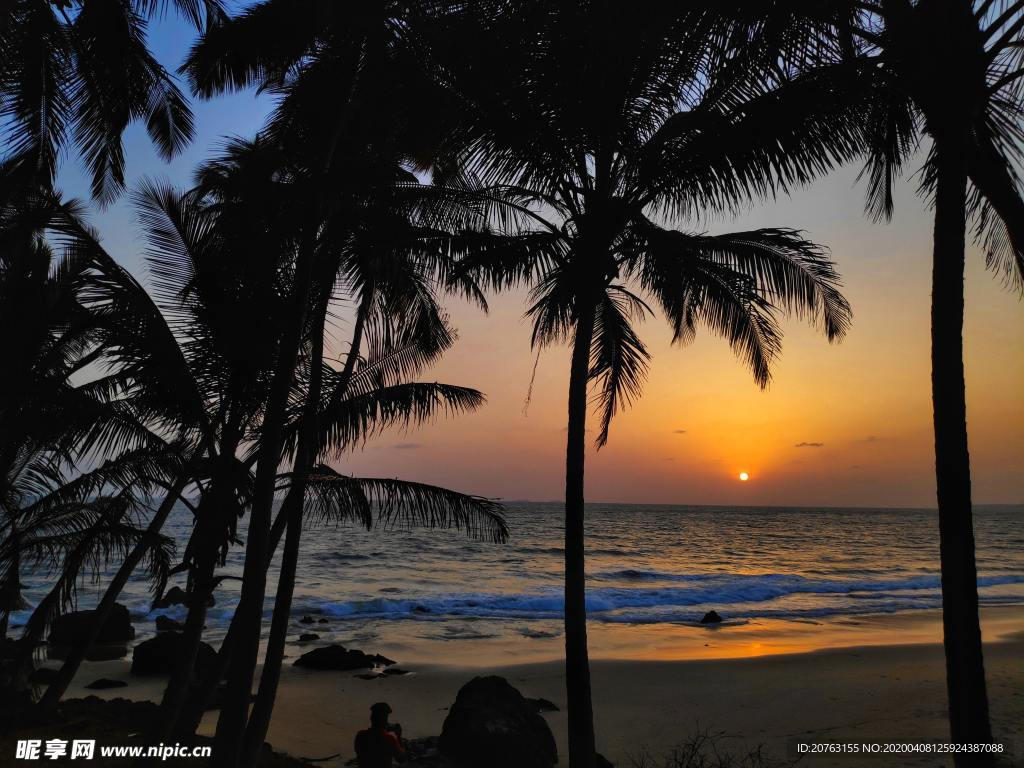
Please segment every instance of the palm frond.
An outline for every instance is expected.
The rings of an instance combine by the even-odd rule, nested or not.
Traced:
[[[597,442],[599,448],[607,443],[611,421],[619,409],[630,404],[640,396],[650,357],[649,353],[635,332],[633,325],[651,311],[639,298],[620,286],[610,286],[596,308],[589,377],[597,386],[596,399],[601,411],[601,427]]]
[[[452,528],[462,531],[473,538],[501,543],[507,540],[508,530],[501,505],[490,499],[460,493],[436,486],[388,478],[358,478],[341,475],[326,467],[318,467],[310,477],[307,486],[313,504],[309,508],[314,522],[357,521],[369,528],[372,523],[383,528]]]

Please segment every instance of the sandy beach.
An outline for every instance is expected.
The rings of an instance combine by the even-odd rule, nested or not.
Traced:
[[[945,740],[947,729],[942,647],[935,642],[921,643],[920,638],[937,638],[939,616],[931,611],[915,616],[872,616],[861,623],[860,639],[904,637],[908,642],[897,645],[870,644],[791,653],[768,650],[769,655],[755,655],[758,633],[751,627],[726,639],[729,627],[702,634],[715,639],[722,658],[598,659],[592,663],[598,748],[621,768],[645,750],[657,756],[692,734],[706,729],[720,737],[722,746],[739,754],[760,747],[769,758],[785,759],[790,739],[914,742]],[[548,698],[560,706],[565,702],[561,662],[554,660],[536,663],[484,666],[475,654],[463,662],[453,654],[446,664],[401,661],[413,674],[362,681],[352,673],[311,671],[286,665],[268,738],[274,748],[304,759],[340,755],[319,765],[340,766],[351,757],[352,735],[363,726],[371,702],[389,701],[408,738],[439,734],[447,709],[461,686],[477,674],[502,674],[527,696]],[[994,729],[1001,739],[1024,745],[1024,613],[1016,606],[985,610],[986,662]],[[81,686],[101,675],[129,680],[129,687],[98,693],[105,698],[158,699],[164,680],[130,678],[127,660],[86,664],[69,695],[92,694]],[[874,766],[931,766],[947,764],[934,757],[872,757],[865,763]],[[546,715],[564,757],[566,725],[564,710]],[[854,757],[804,757],[800,766],[849,766]],[[201,732],[213,733],[217,712],[208,713]],[[291,661],[309,645],[290,644],[288,651]],[[652,657],[665,649],[651,648]]]

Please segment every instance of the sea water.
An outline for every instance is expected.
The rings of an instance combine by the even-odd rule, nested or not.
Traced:
[[[924,509],[701,507],[662,505],[587,504],[587,609],[593,632],[618,627],[617,645],[648,641],[653,630],[695,626],[707,611],[716,610],[730,627],[773,622],[855,622],[860,617],[903,614],[941,607],[937,511]],[[294,631],[316,631],[323,639],[408,649],[420,643],[492,642],[495,648],[517,647],[548,639],[551,653],[561,632],[563,555],[561,503],[510,502],[505,505],[510,535],[507,544],[471,540],[462,531],[391,528],[367,530],[347,524],[310,527],[304,532],[293,606]],[[978,507],[974,515],[981,606],[1024,606],[1024,506]],[[144,638],[150,634],[155,615],[184,616],[183,606],[153,611],[147,583],[135,578],[122,596]],[[238,598],[238,581],[223,580],[207,619],[208,639],[215,643],[223,634]],[[164,532],[176,538],[180,553],[191,530],[191,516],[184,508],[175,511]],[[49,581],[43,574],[25,576],[29,601],[38,601]],[[106,580],[96,586],[86,581],[79,592],[82,608],[94,604]],[[231,550],[222,573],[240,576],[243,551],[240,546]],[[267,617],[272,609],[277,572],[276,560],[268,580]],[[297,623],[305,615],[313,619],[313,625]]]

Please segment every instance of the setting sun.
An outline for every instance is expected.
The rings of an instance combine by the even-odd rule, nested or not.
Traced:
[[[743,482],[745,482],[749,480],[749,474],[746,472],[740,472],[738,476],[739,480]]]

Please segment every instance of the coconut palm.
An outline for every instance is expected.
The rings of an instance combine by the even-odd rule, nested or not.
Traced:
[[[285,447],[294,457],[291,487],[284,503],[290,511],[271,628],[257,700],[249,719],[240,764],[257,760],[270,720],[283,656],[305,510],[308,479],[320,454],[330,447],[339,452],[386,426],[398,422],[406,427],[430,418],[442,410],[451,414],[477,408],[484,400],[477,391],[436,383],[416,383],[405,380],[452,345],[455,337],[438,309],[434,293],[437,231],[411,226],[405,211],[390,208],[385,215],[378,200],[358,211],[349,211],[325,229],[322,249],[326,268],[315,292],[312,334],[307,365],[301,366],[302,397],[285,432]],[[428,489],[392,480],[383,510],[405,507],[418,514],[430,507],[429,520],[476,531],[475,522],[484,521],[479,531],[501,541],[506,533],[495,506],[488,501],[437,489],[427,499],[419,496]],[[324,340],[329,306],[339,281],[356,302],[351,341],[340,371],[324,365]],[[409,197],[408,193],[421,185],[407,179],[395,190],[385,190],[385,199]],[[367,361],[360,358],[365,341],[374,352]],[[378,488],[368,495],[380,497]]]
[[[852,30],[859,46],[857,59],[874,62],[859,87],[877,89],[883,98],[871,114],[869,157],[873,211],[885,216],[891,212],[890,184],[925,135],[932,141],[921,183],[935,210],[931,319],[932,388],[944,627],[951,740],[955,742],[991,742],[978,604],[963,356],[965,242],[968,224],[973,220],[976,236],[987,252],[988,266],[1019,292],[1024,287],[1024,205],[1017,169],[1024,148],[1021,50],[1024,3],[984,0],[937,3],[903,1],[869,5]]]
[[[27,567],[54,580],[52,588],[33,609],[15,651],[5,654],[30,669],[33,650],[56,615],[76,605],[78,581],[122,560],[115,582],[123,580],[143,561],[157,591],[167,579],[172,543],[159,535],[166,503],[154,513],[145,531],[140,527],[147,496],[165,479],[176,475],[177,451],[139,421],[130,406],[118,399],[110,377],[89,375],[104,354],[103,335],[83,291],[83,282],[92,265],[77,246],[78,236],[92,237],[80,222],[78,207],[48,190],[29,190],[10,184],[0,207],[0,314],[6,331],[2,346],[11,366],[0,390],[0,454],[3,458],[0,530],[0,618],[5,634],[12,611],[30,607],[21,597],[20,575]],[[55,686],[47,688],[47,697],[59,697],[98,634],[120,590],[108,590],[80,644],[71,650]],[[8,181],[11,164],[6,164],[4,180]]]
[[[28,559],[64,573],[51,598],[34,611],[27,651],[59,609],[73,602],[76,569],[71,562],[93,561],[128,511],[99,496],[114,494],[121,498],[141,472],[159,477],[164,457],[129,413],[108,402],[91,383],[75,383],[102,352],[95,322],[82,301],[80,282],[86,266],[71,248],[62,248],[58,259],[50,240],[77,223],[78,208],[72,203],[62,203],[53,192],[35,190],[5,198],[0,206],[0,315],[4,332],[2,343],[8,365],[0,391],[0,498],[4,552],[0,617],[6,632],[11,611],[24,607],[18,582],[23,561]],[[83,460],[101,464],[83,474],[75,465]],[[117,456],[106,450],[114,438],[123,446]]]
[[[188,104],[172,78],[150,53],[146,44],[147,22],[171,5],[199,29],[223,15],[218,0],[74,0],[67,2],[39,2],[35,0],[11,0],[0,13],[0,121],[3,125],[3,155],[19,164],[33,183],[46,185],[53,181],[61,151],[73,145],[91,172],[93,197],[102,202],[110,202],[124,187],[123,131],[134,121],[144,121],[151,140],[162,157],[171,159],[192,137],[192,117]]]
[[[791,229],[768,229],[714,235],[668,228],[665,222],[733,211],[746,201],[800,181],[850,143],[850,133],[825,133],[808,109],[789,113],[771,97],[741,105],[719,93],[708,42],[720,22],[664,5],[639,15],[615,4],[585,3],[517,4],[505,15],[466,10],[465,27],[452,27],[461,42],[458,52],[442,40],[430,53],[443,81],[460,100],[461,119],[448,147],[450,169],[529,213],[534,225],[506,236],[501,250],[489,234],[465,241],[463,272],[493,289],[528,285],[535,346],[567,341],[571,346],[566,464],[565,582],[566,675],[570,762],[575,768],[592,768],[595,754],[585,614],[584,479],[588,399],[599,408],[598,448],[606,444],[614,415],[640,395],[649,355],[635,328],[655,303],[668,319],[676,342],[689,342],[700,325],[725,338],[763,387],[781,345],[780,312],[793,312],[814,322],[831,341],[841,338],[850,320],[850,308],[838,291],[838,276],[822,250]]]
[[[334,3],[327,0],[313,0],[298,14],[293,3],[271,0],[247,8],[240,16],[208,30],[184,66],[195,93],[205,97],[235,88],[254,86],[277,93],[281,98],[267,129],[304,167],[302,233],[298,242],[287,323],[282,325],[280,349],[262,426],[242,588],[238,611],[243,627],[232,661],[227,694],[218,724],[218,753],[235,756],[242,737],[258,649],[259,627],[266,586],[264,557],[267,547],[278,460],[291,386],[307,326],[316,322],[314,291],[319,224],[329,217],[333,195],[337,199],[339,189],[373,186],[364,174],[346,173],[354,162],[361,168],[370,160],[371,182],[391,173],[395,158],[416,158],[435,133],[428,128],[435,110],[420,109],[435,92],[410,60],[405,42],[409,19],[418,12],[419,3]]]
[[[297,239],[287,223],[296,201],[278,193],[290,182],[277,149],[259,142],[233,142],[225,156],[205,165],[198,174],[199,186],[188,194],[150,185],[138,196],[150,241],[149,261],[158,281],[158,302],[168,328],[157,319],[149,335],[128,330],[146,324],[129,305],[136,292],[122,288],[123,279],[106,278],[96,296],[108,289],[117,299],[110,314],[125,331],[106,343],[119,350],[116,363],[141,381],[139,399],[153,416],[174,425],[175,434],[195,430],[197,446],[214,443],[213,456],[222,456],[232,408],[252,408],[232,446],[242,454],[232,463],[245,479],[243,495],[214,504],[217,474],[200,493],[196,528],[185,555],[203,559],[197,567],[204,582],[193,587],[186,627],[189,651],[197,647],[209,588],[216,582],[213,559],[233,537],[233,521],[250,508],[251,468],[262,450],[262,410],[273,353],[248,348],[273,332],[261,325],[275,323],[274,306],[282,306],[280,280],[289,278]],[[322,338],[328,303],[340,284],[353,287],[372,279],[371,299],[361,300],[356,332],[381,344],[399,342],[404,346],[374,362],[373,370],[398,376],[435,357],[453,340],[420,274],[438,259],[433,253],[418,261],[407,253],[403,267],[386,259],[370,260],[363,252],[370,238],[359,230],[375,230],[378,248],[386,242],[379,222],[358,212],[366,206],[357,197],[346,205],[341,202],[323,228],[318,256],[316,321],[307,328],[310,346],[299,363],[305,374],[292,389],[290,419],[297,424],[310,390],[314,360],[333,387],[337,376],[353,377],[358,357],[357,346],[350,350],[351,365],[337,373],[323,368]],[[368,391],[351,408],[360,407],[359,422],[343,426],[370,434],[375,426],[426,419],[443,407],[452,412],[480,405],[480,393],[436,383]],[[296,459],[278,520],[287,523],[288,534],[268,658],[259,710],[270,714],[288,616],[302,518],[304,486],[310,469]],[[398,495],[390,501],[413,516],[448,505],[447,517],[425,516],[435,524],[476,526],[475,519],[504,530],[491,505],[484,500],[420,486],[406,492],[399,481],[383,485],[362,494],[381,501],[383,487]],[[177,729],[188,729],[192,714],[182,713],[193,667],[184,662],[166,690],[157,740]],[[185,367],[176,377],[177,400],[169,399],[141,351],[170,337],[182,350],[168,352],[163,365]],[[224,660],[234,653],[240,632],[236,618],[220,655]],[[225,393],[250,382],[257,382],[251,396],[231,395],[241,405],[232,405]],[[404,231],[394,206],[387,235]],[[364,505],[340,507],[338,517],[354,516]],[[395,195],[417,186],[403,174]],[[252,220],[262,221],[266,229],[246,232]],[[208,474],[219,462],[206,459],[202,469]],[[211,440],[202,440],[206,423],[213,425]],[[274,525],[270,536],[279,537],[284,526]],[[232,266],[236,254],[249,260]]]
[[[835,98],[864,105],[851,121],[847,114],[835,121],[861,133],[856,144],[868,160],[862,173],[868,180],[867,213],[875,219],[888,219],[893,211],[892,187],[926,140],[930,142],[921,175],[920,190],[935,210],[931,320],[932,392],[943,599],[943,615],[951,737],[956,742],[991,741],[979,619],[963,360],[963,283],[968,226],[986,253],[986,265],[1014,290],[1024,290],[1024,207],[1017,168],[1024,144],[1021,126],[1024,67],[1021,60],[1024,3],[1007,0],[883,0],[865,3],[836,1],[811,5],[798,2],[779,4],[769,16],[754,3],[737,3],[751,26],[783,18],[814,27],[827,57],[786,83],[770,77],[781,95],[797,91],[797,103],[807,103],[807,94],[829,94],[819,105],[823,119],[835,120]]]

